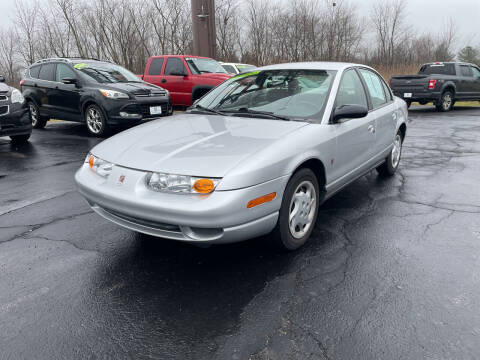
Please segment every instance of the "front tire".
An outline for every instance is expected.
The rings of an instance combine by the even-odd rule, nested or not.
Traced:
[[[382,176],[389,177],[394,175],[398,168],[400,162],[402,150],[403,140],[401,132],[398,132],[394,140],[393,148],[388,156],[382,164],[376,168],[378,173]]]
[[[46,125],[47,121],[48,120],[42,117],[41,117],[39,108],[33,101],[29,101],[28,104],[32,126],[33,128],[38,129],[43,129]]]
[[[24,135],[20,135],[10,136],[11,141],[15,144],[23,144],[27,143],[31,135],[32,134],[26,134]]]
[[[443,92],[441,96],[440,101],[436,104],[436,108],[438,111],[445,112],[452,110],[454,102],[454,97],[452,92],[447,90],[448,91]]]
[[[295,250],[304,245],[309,238],[314,228],[317,218],[320,199],[320,193],[318,181],[313,171],[307,168],[303,168],[296,172],[287,184],[284,194],[277,224],[271,235],[274,246],[284,251],[290,251]]]
[[[97,137],[101,137],[107,135],[109,131],[109,128],[106,119],[102,110],[98,105],[92,104],[87,107],[85,111],[85,121],[88,130],[90,134]]]

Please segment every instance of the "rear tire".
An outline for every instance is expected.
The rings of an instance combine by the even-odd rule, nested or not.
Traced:
[[[30,114],[30,118],[32,125],[33,128],[37,129],[41,129],[45,127],[48,120],[40,115],[40,110],[39,108],[33,101],[29,101],[28,104]]]
[[[392,149],[389,155],[381,165],[376,168],[377,172],[382,176],[387,177],[393,176],[397,170],[400,162],[402,150],[403,140],[401,132],[399,131],[396,136],[394,140],[394,144]]]
[[[283,251],[290,251],[298,249],[306,243],[310,236],[314,228],[317,218],[320,199],[320,191],[318,181],[313,171],[307,168],[303,168],[296,172],[289,181],[287,185],[283,196],[282,203],[277,224],[271,235],[271,242],[277,248]]]
[[[106,118],[102,110],[98,105],[92,104],[87,107],[84,114],[85,122],[87,126],[87,129],[91,135],[98,137],[104,136],[108,134],[110,129],[107,123]]]
[[[436,108],[438,111],[445,112],[452,110],[454,102],[454,96],[452,92],[448,90],[444,92],[443,92],[440,99],[436,104]]]
[[[12,143],[17,144],[23,144],[27,143],[31,135],[32,134],[26,134],[24,135],[20,135],[10,136]]]

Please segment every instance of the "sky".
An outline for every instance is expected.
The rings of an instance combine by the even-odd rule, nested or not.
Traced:
[[[441,30],[443,24],[451,17],[454,21],[458,28],[459,36],[458,42],[463,45],[468,43],[474,46],[480,46],[480,27],[478,23],[480,22],[480,0],[405,0],[407,11],[407,20],[414,28],[420,32],[436,32]],[[14,15],[14,6],[15,0],[0,0],[0,26],[9,26]],[[353,4],[355,4],[359,13],[364,16],[368,16],[371,6],[380,0],[348,0]],[[52,0],[39,0],[46,2]]]

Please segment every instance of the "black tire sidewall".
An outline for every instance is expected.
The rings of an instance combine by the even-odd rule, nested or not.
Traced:
[[[10,136],[11,141],[16,144],[19,144],[26,143],[29,139],[31,135],[32,134],[26,134],[22,135],[14,135]]]
[[[274,240],[278,248],[289,251],[298,249],[300,247],[305,244],[314,229],[318,214],[318,210],[321,199],[321,195],[318,180],[313,171],[307,168],[304,168],[297,171],[288,182],[282,199],[282,203],[276,228],[273,233]],[[289,225],[290,203],[296,189],[300,183],[307,180],[310,181],[314,186],[316,194],[316,201],[315,214],[310,228],[306,234],[302,238],[298,239],[291,235]]]

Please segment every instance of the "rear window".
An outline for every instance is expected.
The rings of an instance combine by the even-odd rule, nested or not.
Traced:
[[[455,65],[451,63],[443,63],[441,64],[431,64],[423,65],[420,70],[419,74],[431,75],[429,74],[448,75],[456,75],[455,70]]]
[[[37,78],[39,77],[40,67],[42,66],[36,65],[38,66],[34,66],[30,68],[29,72],[31,77],[33,78]]]
[[[55,64],[44,64],[43,66],[42,64],[39,74],[39,79],[44,80],[50,81],[54,81],[55,71]]]
[[[153,58],[150,64],[148,75],[161,75],[162,65],[163,67],[164,58]]]

